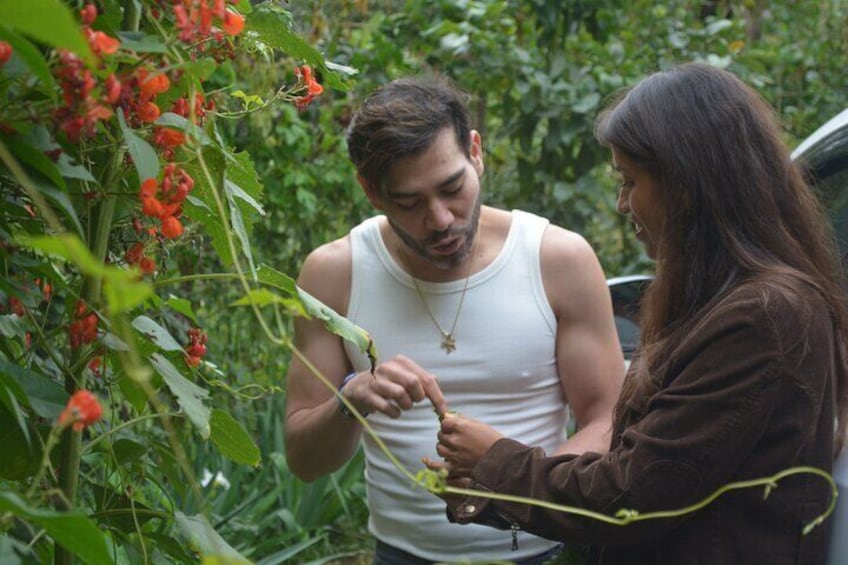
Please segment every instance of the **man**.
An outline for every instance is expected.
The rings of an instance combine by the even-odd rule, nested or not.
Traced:
[[[318,320],[296,320],[296,345],[312,366],[333,382],[360,413],[368,414],[369,424],[404,467],[415,473],[424,457],[434,459],[438,417],[449,408],[486,422],[505,434],[553,453],[606,452],[614,409],[625,367],[614,327],[610,297],[596,256],[584,239],[531,214],[483,206],[480,179],[484,169],[480,134],[471,129],[465,99],[444,81],[402,79],[387,84],[368,97],[352,120],[347,139],[357,178],[373,206],[383,213],[360,224],[344,237],[315,249],[305,260],[297,284],[369,332],[381,357],[373,376],[367,360],[355,348],[325,330]],[[286,451],[289,467],[307,482],[338,469],[364,443],[370,531],[378,538],[374,565],[402,565],[440,562],[509,560],[528,565],[540,563],[556,549],[555,543],[514,530],[511,534],[476,526],[455,526],[446,520],[443,501],[410,483],[341,404],[296,355],[287,374]],[[577,432],[565,442],[568,402],[577,421]]]

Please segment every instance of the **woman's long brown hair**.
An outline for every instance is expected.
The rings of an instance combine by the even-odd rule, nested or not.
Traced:
[[[638,406],[659,386],[657,381],[675,348],[680,344],[701,313],[742,280],[757,276],[789,291],[800,282],[815,287],[831,309],[837,352],[836,410],[838,421],[835,450],[841,449],[848,422],[848,319],[843,274],[835,241],[826,212],[788,153],[774,111],[757,93],[731,73],[704,64],[690,63],[647,77],[610,106],[598,119],[595,135],[603,145],[615,147],[658,176],[665,213],[663,235],[657,246],[656,277],[642,301],[642,332],[639,353],[616,410],[619,419],[625,405]]]

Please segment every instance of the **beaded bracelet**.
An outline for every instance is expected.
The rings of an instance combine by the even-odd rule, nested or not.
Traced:
[[[347,418],[355,420],[356,418],[355,414],[350,410],[340,397],[337,397],[340,412]],[[354,378],[356,377],[357,373],[353,372],[346,376],[338,388],[338,392],[341,394],[342,389]],[[362,414],[363,417],[368,417],[368,412]]]

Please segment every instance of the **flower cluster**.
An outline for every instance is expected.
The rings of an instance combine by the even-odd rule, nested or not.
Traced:
[[[146,216],[159,219],[161,223],[161,234],[170,240],[180,236],[183,231],[183,226],[179,219],[182,212],[182,203],[194,186],[194,180],[186,171],[177,167],[174,163],[170,163],[164,167],[164,173],[161,182],[157,182],[156,179],[150,178],[142,182],[139,195],[142,203],[142,213]]]
[[[227,9],[226,3],[236,4],[238,0],[172,0],[172,7],[175,25],[179,31],[178,36],[182,42],[194,46],[201,52],[206,52],[220,62],[226,58],[232,58],[234,54],[231,45],[226,36],[235,36],[241,33],[244,27],[244,18],[239,14]]]
[[[154,273],[156,269],[156,264],[153,258],[145,255],[144,245],[140,242],[136,242],[125,254],[125,259],[128,265],[135,265],[146,275]]]
[[[306,91],[305,95],[295,98],[293,102],[299,110],[303,110],[319,95],[323,92],[323,86],[314,78],[312,68],[308,65],[303,65],[295,68],[295,73],[298,80],[302,84]]]
[[[92,342],[97,338],[98,323],[99,321],[97,316],[94,312],[90,312],[86,306],[82,301],[78,301],[75,308],[74,313],[75,321],[70,324],[69,329],[69,334],[71,347],[75,349]]]
[[[187,364],[191,367],[196,367],[205,355],[206,351],[207,336],[198,328],[192,328],[188,330],[189,345],[188,343],[185,347],[185,359]]]
[[[114,104],[117,96],[113,82],[115,78],[110,76],[101,88],[90,69],[74,54],[68,51],[59,50],[59,64],[56,72],[63,95],[63,105],[54,111],[54,119],[70,141],[76,143],[83,137],[94,137],[98,121],[109,119],[113,113],[108,104]],[[92,51],[98,56],[115,54],[121,45],[119,41],[103,32],[94,30],[90,27],[97,17],[97,8],[92,4],[87,4],[81,11],[84,34]]]
[[[68,425],[72,425],[74,431],[80,431],[99,420],[102,415],[102,408],[98,400],[92,393],[87,390],[79,390],[72,395],[59,417],[58,424],[63,427]]]

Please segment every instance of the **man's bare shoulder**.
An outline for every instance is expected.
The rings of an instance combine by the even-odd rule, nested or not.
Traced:
[[[597,260],[596,254],[584,237],[573,231],[551,224],[546,228],[541,245],[541,259],[543,267],[550,267],[556,269],[576,269],[589,264],[594,264]]]
[[[302,266],[297,282],[298,286],[337,311],[342,312],[346,304],[350,289],[350,281],[352,264],[350,235],[346,236],[321,245],[308,254]]]

